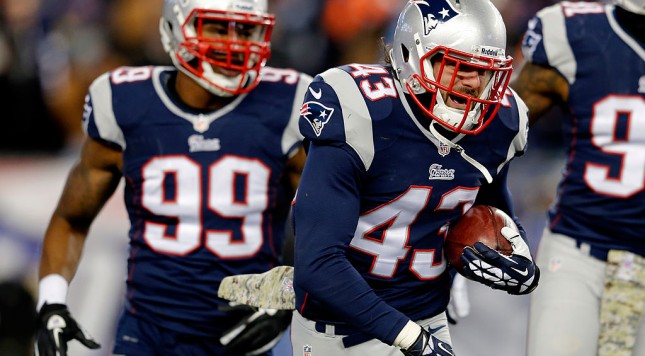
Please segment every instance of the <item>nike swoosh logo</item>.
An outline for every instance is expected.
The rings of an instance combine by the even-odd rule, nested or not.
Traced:
[[[437,344],[438,348],[445,352],[449,355],[453,355],[452,350],[447,349],[444,345],[446,345],[442,342],[438,342]]]
[[[430,329],[428,330],[430,334],[434,334],[438,331],[445,327],[445,325],[440,325],[440,326],[436,328],[432,328],[428,327]]]
[[[317,92],[315,91],[310,87],[308,88],[310,92],[315,99],[320,100],[320,99],[322,95],[322,90],[320,89],[319,88]]]
[[[511,269],[512,269],[518,273],[523,276],[527,276],[528,274],[528,269],[526,268],[522,271],[523,270],[519,270],[515,268],[511,267]]]

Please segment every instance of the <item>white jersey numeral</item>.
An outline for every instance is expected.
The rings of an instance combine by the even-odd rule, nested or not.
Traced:
[[[565,17],[572,17],[578,14],[586,14],[603,13],[604,9],[603,4],[599,3],[579,2],[573,2],[565,1],[561,3]]]
[[[359,86],[364,95],[372,101],[376,101],[388,97],[392,97],[396,98],[398,96],[393,79],[388,77],[382,77],[380,82],[376,82],[372,84],[369,80],[361,80]],[[385,75],[389,72],[384,68],[380,66],[376,66],[360,64],[350,64],[349,66],[354,69],[349,73],[355,78],[363,78],[368,77],[371,75]]]
[[[426,207],[430,198],[432,187],[413,187],[395,199],[372,210],[359,218],[355,234],[350,244],[351,247],[374,257],[370,273],[380,277],[392,277],[396,272],[399,261],[405,259],[408,253],[412,250],[410,270],[422,280],[434,279],[441,275],[446,269],[446,262],[442,255],[437,256],[437,250],[412,249],[409,244],[410,229],[417,219],[418,214]],[[443,195],[436,210],[447,210],[462,207],[462,215],[473,205],[479,188],[457,188]],[[444,225],[437,236],[428,236],[429,239],[443,239],[442,233],[446,231]]]
[[[360,87],[366,97],[373,101],[377,101],[386,97],[392,97],[396,98],[397,94],[395,86],[392,78],[383,77],[381,82],[377,82],[372,85],[368,80],[364,80],[360,82]]]
[[[611,171],[609,166],[590,162],[585,163],[584,179],[588,186],[597,193],[615,197],[627,198],[643,190],[645,183],[645,100],[639,96],[608,96],[595,104],[591,124],[592,144],[603,152],[613,156],[621,156],[620,170],[617,174]],[[627,117],[626,132],[623,138],[617,138],[616,132],[618,121],[621,116]]]
[[[148,80],[152,75],[152,71],[153,69],[150,65],[145,67],[120,67],[114,70],[111,74],[111,80],[114,85],[118,85],[124,83],[134,82]]]
[[[262,246],[264,239],[262,228],[262,213],[268,206],[268,196],[270,169],[258,160],[232,156],[226,156],[208,167],[208,187],[202,187],[202,167],[187,157],[179,156],[155,157],[143,167],[142,206],[153,214],[176,220],[174,232],[168,233],[170,225],[147,221],[144,226],[144,240],[156,252],[175,255],[185,255],[201,247],[201,235],[204,234],[206,247],[220,258],[240,258],[253,256]],[[223,219],[232,219],[241,221],[242,240],[232,240],[233,230],[203,230],[202,204],[206,204],[209,209]],[[170,199],[163,188],[168,179],[173,179],[175,189]],[[235,186],[244,183],[244,194],[240,197],[235,195]]]

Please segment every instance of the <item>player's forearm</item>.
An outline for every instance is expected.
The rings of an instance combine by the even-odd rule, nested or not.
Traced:
[[[55,214],[52,218],[45,234],[43,245],[39,271],[39,279],[51,274],[58,274],[64,277],[68,282],[71,281],[78,267],[87,233],[87,229],[74,229],[70,223]]]
[[[529,110],[529,118],[530,124],[534,123],[548,111],[552,106],[561,104],[568,98],[568,84],[565,78],[552,68],[545,67],[531,63],[526,63],[517,77],[510,85],[518,94],[522,98]]]

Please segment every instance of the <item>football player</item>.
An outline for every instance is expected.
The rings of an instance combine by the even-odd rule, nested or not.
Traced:
[[[445,310],[448,303],[450,275],[442,250],[446,225],[456,220],[474,204],[494,205],[513,216],[506,182],[509,162],[525,151],[528,123],[526,106],[507,86],[512,70],[512,59],[505,54],[506,30],[500,13],[489,0],[432,0],[408,2],[401,12],[386,60],[390,65],[350,64],[319,73],[307,90],[299,124],[308,145],[307,160],[295,201],[295,252],[294,281],[296,307],[291,326],[294,355],[453,355]],[[539,275],[524,238],[503,228],[504,236],[514,243],[514,253],[508,258],[481,244],[463,251],[467,277],[512,294],[528,294],[538,285]]]
[[[118,325],[113,353],[123,355],[222,355],[263,354],[275,344],[290,320],[290,313],[233,306],[216,296],[219,282],[227,275],[264,272],[280,263],[279,257],[284,221],[277,214],[283,179],[288,179],[295,189],[305,157],[298,126],[299,109],[311,77],[293,70],[264,67],[269,55],[274,16],[267,12],[267,0],[164,0],[160,29],[163,44],[175,66],[120,67],[97,78],[89,88],[82,122],[87,136],[78,161],[72,169],[45,236],[40,267],[39,318],[36,347],[39,355],[66,355],[67,343],[74,339],[93,349],[100,345],[81,329],[66,306],[66,292],[76,270],[92,222],[121,180],[125,181],[125,202],[131,223],[126,303]]]
[[[553,106],[562,107],[562,126],[565,139],[567,159],[556,197],[548,213],[548,222],[539,245],[537,263],[543,272],[541,286],[531,297],[528,342],[528,356],[557,355],[645,355],[645,292],[645,137],[645,0],[619,0],[616,5],[591,2],[562,2],[543,9],[530,21],[523,42],[523,53],[527,62],[511,85],[526,102],[533,123]]]

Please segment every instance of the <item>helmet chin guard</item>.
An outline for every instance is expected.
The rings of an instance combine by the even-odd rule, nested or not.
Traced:
[[[506,30],[500,13],[489,0],[429,0],[425,1],[409,1],[399,16],[390,53],[391,61],[403,88],[427,116],[451,131],[466,134],[477,134],[487,126],[501,105],[512,71],[512,58],[505,55]],[[464,78],[473,78],[474,74],[478,79],[476,87],[465,83]],[[421,99],[420,94],[430,93],[430,100]]]
[[[274,16],[266,12],[266,0],[164,0],[164,13],[159,24],[164,48],[171,58],[175,66],[213,94],[220,96],[232,96],[242,94],[251,90],[259,83],[260,71],[270,56],[270,39],[274,24]]]

